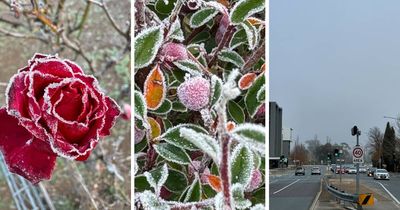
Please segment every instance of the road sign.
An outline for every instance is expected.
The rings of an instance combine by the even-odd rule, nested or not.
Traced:
[[[353,149],[353,153],[352,151],[353,157],[353,163],[362,163],[364,162],[363,159],[364,152],[362,148],[359,146],[355,146]]]
[[[374,205],[374,201],[373,194],[369,193],[370,194],[361,194],[359,195],[358,204],[361,205]]]

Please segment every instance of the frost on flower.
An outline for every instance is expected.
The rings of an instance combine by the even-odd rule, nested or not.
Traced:
[[[180,60],[184,60],[188,59],[188,54],[185,46],[182,44],[170,42],[163,44],[160,54],[162,56],[163,56],[165,61],[170,62],[174,62]]]
[[[177,91],[178,97],[182,104],[186,107],[191,110],[198,111],[205,107],[208,104],[210,95],[210,82],[207,80],[201,77],[193,77],[195,78],[191,78],[183,83],[179,86]]]
[[[210,156],[214,161],[215,163],[219,163],[219,159],[220,149],[218,144],[217,141],[210,136],[209,135],[197,132],[191,129],[185,128],[181,128],[180,131],[180,136],[188,140]]]
[[[262,175],[259,169],[255,170],[253,170],[253,171],[250,183],[247,185],[246,190],[247,191],[252,191],[258,188],[262,182]]]

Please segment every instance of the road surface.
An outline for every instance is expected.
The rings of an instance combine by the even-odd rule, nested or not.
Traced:
[[[321,169],[322,175],[311,175],[311,168],[314,166],[305,166],[306,172],[306,176],[295,176],[293,172],[287,175],[270,177],[270,209],[277,210],[308,210],[312,203],[315,197],[320,190],[320,182],[322,177],[326,171],[326,166],[319,166]]]

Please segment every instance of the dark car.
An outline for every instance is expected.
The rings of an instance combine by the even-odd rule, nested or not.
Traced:
[[[297,167],[295,171],[295,174],[296,176],[302,174],[300,175],[305,175],[305,171],[304,167]]]
[[[367,176],[372,177],[374,176],[374,172],[375,172],[377,168],[370,168],[369,170],[368,168],[367,175]]]

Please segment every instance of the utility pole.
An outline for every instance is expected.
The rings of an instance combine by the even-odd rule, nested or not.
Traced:
[[[357,147],[361,146],[359,144],[359,136],[361,135],[361,131],[356,127],[358,126],[354,126],[351,130],[353,137],[355,134],[356,138],[356,147]],[[359,187],[359,163],[356,163],[356,194],[358,195],[360,194]],[[357,204],[357,210],[362,210],[362,206],[358,203]]]

